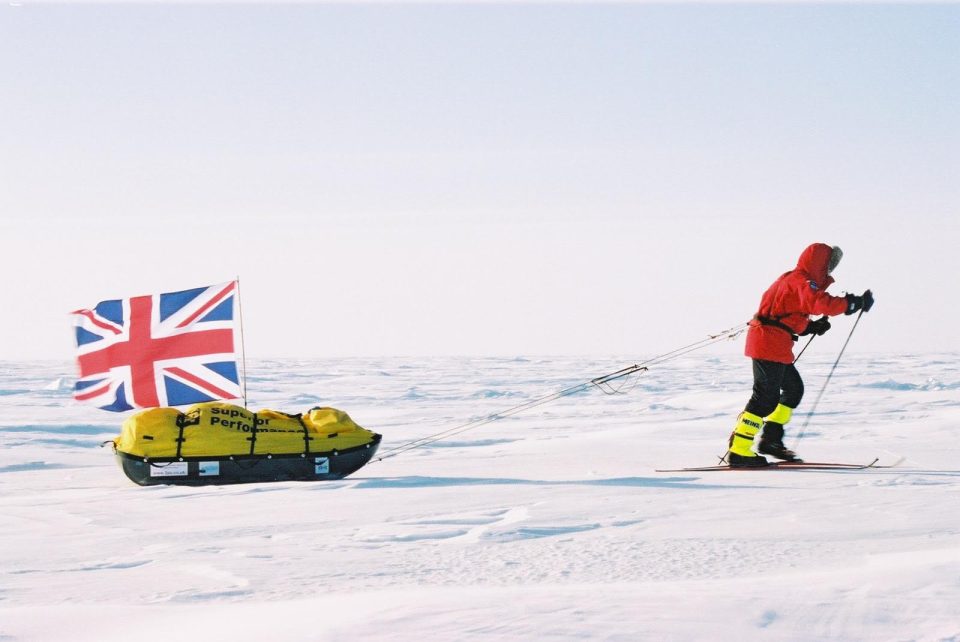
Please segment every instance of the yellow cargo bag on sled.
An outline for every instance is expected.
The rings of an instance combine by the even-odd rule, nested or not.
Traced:
[[[125,472],[135,481],[142,484],[141,477],[163,477],[162,483],[179,483],[174,477],[183,476],[193,477],[193,469],[182,463],[167,472],[159,469],[169,464],[192,461],[209,464],[224,460],[245,462],[249,465],[263,459],[309,458],[314,461],[329,460],[322,468],[326,476],[305,478],[339,478],[370,461],[381,436],[359,426],[344,412],[333,408],[314,408],[303,414],[289,414],[273,410],[252,411],[236,405],[220,402],[194,404],[183,413],[173,408],[155,408],[142,411],[124,420],[120,436],[113,441],[117,455],[127,464],[133,461],[148,464],[148,469],[135,473],[124,465]],[[342,460],[354,459],[359,466],[350,465],[351,470],[334,475],[333,458],[357,453]],[[206,479],[203,483],[227,483],[231,481],[259,481],[255,478],[228,480],[224,474],[220,480]],[[298,479],[303,478],[286,470],[282,479]],[[218,476],[224,466],[217,464]],[[197,475],[204,476],[201,465]],[[264,481],[281,479],[275,476]],[[188,472],[174,474],[181,469]]]

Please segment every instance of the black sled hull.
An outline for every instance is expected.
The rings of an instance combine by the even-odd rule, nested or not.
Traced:
[[[195,486],[288,481],[325,481],[341,479],[359,470],[373,458],[380,444],[381,435],[375,434],[371,443],[344,450],[305,454],[202,457],[195,457],[183,460],[169,459],[155,459],[149,460],[117,451],[116,456],[119,465],[128,478],[135,483],[142,486],[165,484]]]

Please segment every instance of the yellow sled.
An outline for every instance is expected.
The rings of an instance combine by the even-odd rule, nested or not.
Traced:
[[[354,472],[370,461],[379,445],[382,436],[356,425],[345,412],[331,408],[315,408],[303,414],[288,414],[272,410],[251,411],[239,406],[220,402],[194,404],[183,413],[174,408],[155,408],[136,413],[123,423],[120,436],[113,441],[116,457],[125,474],[138,485],[167,484],[197,485],[299,480],[303,481],[340,479]]]

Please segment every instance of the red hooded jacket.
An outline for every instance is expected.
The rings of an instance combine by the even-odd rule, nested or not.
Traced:
[[[796,268],[780,276],[764,293],[756,317],[750,322],[745,347],[745,355],[752,358],[789,364],[793,362],[793,336],[788,330],[775,324],[781,324],[790,328],[797,336],[805,330],[810,320],[809,315],[839,315],[847,310],[846,298],[832,296],[825,291],[835,280],[826,273],[832,250],[830,245],[815,243],[806,248],[799,258]]]

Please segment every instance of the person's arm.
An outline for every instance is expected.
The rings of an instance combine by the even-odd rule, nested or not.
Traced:
[[[834,316],[847,313],[849,305],[847,297],[836,297],[831,295],[812,281],[805,281],[800,288],[799,296],[802,307],[807,314]]]

